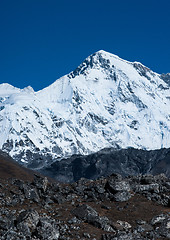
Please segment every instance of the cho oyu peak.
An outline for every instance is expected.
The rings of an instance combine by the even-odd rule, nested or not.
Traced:
[[[132,147],[140,149],[157,149],[170,147],[170,119],[169,110],[170,92],[168,84],[169,74],[157,74],[142,64],[137,62],[131,62],[124,60],[113,54],[101,50],[86,58],[75,70],[57,80],[51,85],[35,93],[30,86],[24,90],[0,84],[0,135],[1,133],[0,147],[7,152],[17,160],[22,162],[31,167],[36,168],[46,165],[54,159],[69,156],[73,154],[88,154],[99,150],[106,147],[125,148]]]

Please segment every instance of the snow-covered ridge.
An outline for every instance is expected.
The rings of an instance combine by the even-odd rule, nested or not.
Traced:
[[[94,152],[106,147],[115,147],[124,148],[131,147],[143,149],[154,149],[170,147],[170,114],[169,110],[170,92],[168,85],[169,74],[160,75],[154,72],[140,63],[136,62],[129,62],[102,50],[86,58],[80,66],[72,72],[57,80],[51,85],[37,92],[30,87],[23,89],[19,89],[7,84],[0,84],[0,147],[8,152],[16,159],[21,159],[25,164],[29,164],[33,167],[39,167],[52,161],[53,159],[71,155],[76,153],[87,154]]]

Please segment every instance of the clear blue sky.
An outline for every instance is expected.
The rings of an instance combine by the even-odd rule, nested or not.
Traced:
[[[165,73],[170,72],[170,0],[144,0],[140,1],[128,0],[88,0],[84,1],[78,0],[0,0],[0,83],[6,82],[20,88],[30,85],[36,90],[42,89],[52,83],[58,78],[68,73],[73,70],[89,55],[101,49],[116,54],[125,59],[131,61],[139,61],[153,70],[159,73]]]

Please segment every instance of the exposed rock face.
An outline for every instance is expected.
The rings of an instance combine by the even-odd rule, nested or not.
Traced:
[[[166,73],[168,74],[161,74],[161,76],[160,76],[168,85],[169,87],[170,85],[170,73]]]
[[[165,173],[166,177],[170,177],[170,149],[163,149],[151,151],[140,150],[131,148],[127,149],[120,149],[118,150],[111,148],[107,149],[104,149],[96,153],[89,155],[85,156],[79,155],[75,155],[70,158],[64,159],[56,162],[41,170],[40,172],[62,182],[73,182],[78,180],[83,177],[90,179],[96,179],[102,176],[107,176],[113,173],[119,173],[124,176],[132,175],[145,174],[151,173],[152,174],[156,174]],[[149,182],[149,178],[147,181]]]
[[[102,177],[97,180],[93,180],[81,179],[77,182],[70,184],[51,183],[45,178],[35,175],[33,182],[26,182],[18,179],[4,180],[0,179],[0,240],[62,240],[89,239],[106,240],[135,239],[146,239],[163,240],[170,239],[170,180],[163,174],[154,176],[150,175],[146,175],[130,176],[125,178],[118,174],[112,174],[106,178]],[[36,197],[31,198],[32,188],[36,193]],[[127,198],[117,198],[118,194],[122,196],[129,194]]]

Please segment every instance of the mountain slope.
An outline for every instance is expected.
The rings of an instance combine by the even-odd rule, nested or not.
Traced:
[[[18,178],[23,180],[27,180],[29,181],[33,180],[34,176],[34,174],[38,174],[37,173],[20,165],[15,161],[6,153],[2,151],[0,151],[0,179],[7,179]]]
[[[6,151],[17,160],[33,168],[40,168],[51,163],[54,159],[69,156],[73,154],[87,154],[98,151],[104,147],[125,148],[132,147],[142,149],[153,149],[166,148],[170,147],[170,118],[169,109],[170,91],[168,85],[168,74],[164,74],[160,75],[152,71],[138,62],[131,63],[104,51],[99,51],[88,57],[76,70],[54,82],[52,85],[38,92],[34,92],[31,86],[22,90],[13,87],[7,84],[0,84],[0,132],[1,136],[0,143],[0,148]]]

